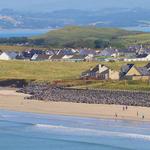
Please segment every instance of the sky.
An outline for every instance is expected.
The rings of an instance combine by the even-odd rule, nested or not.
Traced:
[[[21,11],[40,11],[38,12],[45,11],[49,11],[65,9],[71,9],[94,10],[98,10],[106,8],[133,8],[135,7],[150,8],[150,0],[0,0],[0,9],[7,8],[9,8]]]

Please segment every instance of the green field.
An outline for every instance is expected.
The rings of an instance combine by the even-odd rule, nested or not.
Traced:
[[[43,48],[36,46],[22,46],[8,45],[0,45],[0,50],[5,52],[10,51],[14,51],[19,52],[24,51],[30,49],[34,49],[32,48],[36,49],[40,49],[44,50],[47,48]]]
[[[106,89],[119,90],[117,89],[122,90],[137,90],[150,91],[150,82],[148,81],[127,81],[123,80],[125,81],[102,81],[92,82],[88,84],[75,85],[74,87],[76,88],[83,89],[89,88],[100,89]]]
[[[74,79],[78,78],[81,72],[87,69],[91,66],[96,65],[96,63],[74,63],[56,62],[38,62],[20,61],[0,61],[0,79],[25,79],[29,80],[31,79],[39,81],[46,81],[61,80]]]
[[[88,88],[86,87],[93,88],[98,88],[117,89],[138,90],[150,90],[150,87],[149,82],[133,81],[85,81],[79,80],[80,74],[84,71],[97,64],[99,64],[95,62],[91,63],[92,62],[69,63],[71,62],[38,62],[18,61],[0,61],[0,80],[15,79],[21,79],[30,80],[51,82],[56,81],[62,81],[61,85],[62,84],[82,88]],[[119,70],[121,66],[122,65],[126,63],[124,62],[114,62],[112,63],[102,63],[104,64],[115,70]],[[138,66],[143,66],[147,64],[147,62],[136,62],[134,63]]]

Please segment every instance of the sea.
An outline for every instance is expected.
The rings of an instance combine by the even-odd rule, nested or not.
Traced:
[[[150,150],[150,122],[146,122],[128,121],[122,120],[100,119],[88,118],[68,116],[39,114],[18,112],[8,111],[4,110],[0,110],[0,150]]]
[[[135,26],[133,27],[122,27],[122,29],[125,29],[131,31],[139,31],[146,32],[150,32],[150,26]]]
[[[0,32],[0,38],[4,38],[17,37],[29,37],[41,35],[47,33],[48,31],[55,30],[53,29],[1,29]]]

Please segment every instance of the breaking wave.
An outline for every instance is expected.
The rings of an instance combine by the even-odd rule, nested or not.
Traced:
[[[109,131],[97,130],[93,129],[79,128],[68,127],[62,126],[49,125],[43,124],[36,124],[35,126],[39,128],[43,128],[56,130],[69,132],[82,133],[90,135],[103,136],[111,136],[125,138],[137,139],[142,140],[150,141],[150,135],[146,135],[133,133],[115,132]]]

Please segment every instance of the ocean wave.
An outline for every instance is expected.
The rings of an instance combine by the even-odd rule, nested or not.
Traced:
[[[93,129],[79,128],[68,127],[62,126],[49,125],[45,124],[36,124],[35,126],[39,128],[43,128],[56,130],[68,132],[80,133],[82,134],[83,132],[85,136],[85,134],[89,135],[102,136],[108,136],[112,137],[111,136],[123,138],[137,139],[142,140],[150,141],[150,135],[139,134],[133,133],[116,132],[111,131],[97,130]]]

